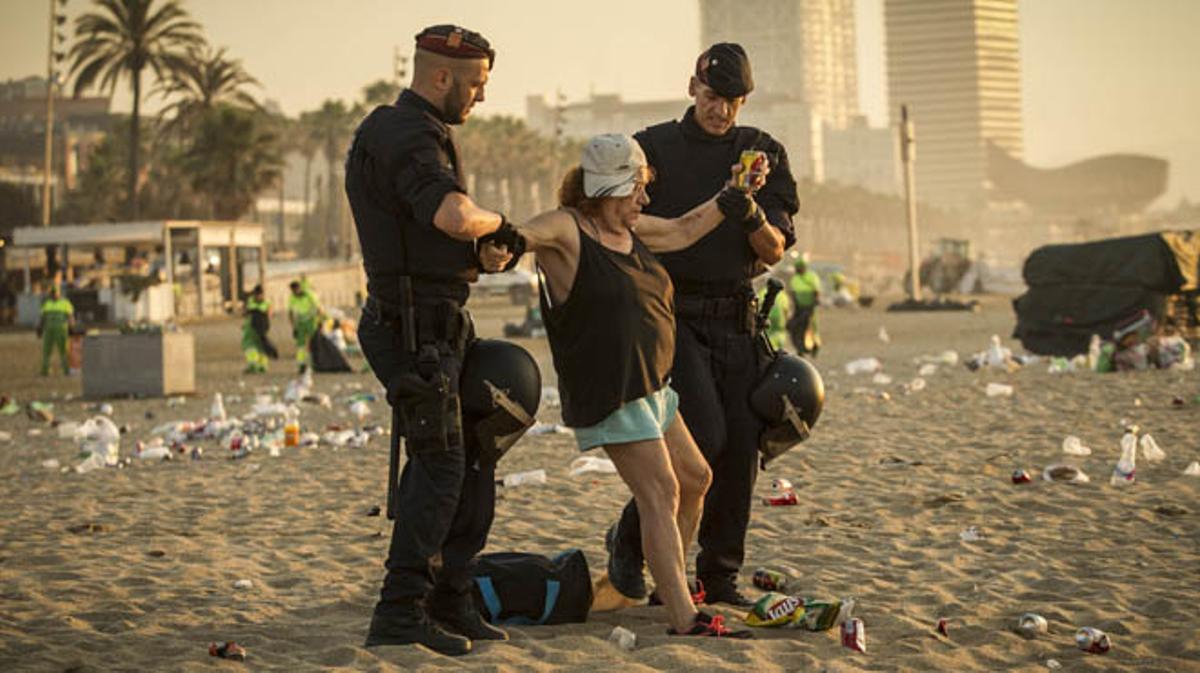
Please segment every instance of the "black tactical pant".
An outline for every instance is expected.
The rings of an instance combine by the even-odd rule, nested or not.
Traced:
[[[495,464],[479,461],[479,445],[473,431],[472,418],[462,418],[462,432],[449,435],[443,444],[410,440],[406,442],[406,460],[398,482],[396,515],[386,564],[386,571],[378,611],[421,600],[436,586],[437,591],[461,595],[470,591],[472,582],[471,561],[483,549],[494,517]],[[396,321],[385,318],[374,304],[367,303],[358,330],[362,350],[377,377],[391,393],[398,376],[417,371],[417,364],[404,347]],[[459,376],[465,349],[473,337],[438,341],[440,366],[450,383],[451,393],[457,397]],[[412,420],[413,407],[403,402],[394,406],[391,442],[395,445],[405,433],[405,423]]]
[[[735,581],[744,559],[745,538],[749,520],[752,492],[758,469],[757,444],[762,425],[750,408],[749,397],[758,379],[758,349],[742,318],[688,318],[677,316],[676,350],[672,372],[672,386],[680,396],[680,413],[712,470],[713,480],[706,498],[698,536],[700,550],[696,560],[696,576],[707,584]],[[631,499],[623,511],[611,553],[625,563],[643,559],[639,518],[635,502]],[[614,585],[622,594],[635,595],[628,588]]]

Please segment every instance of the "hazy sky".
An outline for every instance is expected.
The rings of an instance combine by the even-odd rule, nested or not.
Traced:
[[[486,34],[500,51],[481,113],[523,116],[525,95],[561,91],[573,102],[594,93],[618,92],[628,100],[682,98],[695,56],[700,50],[697,0],[607,0],[599,4],[562,0],[221,0],[184,0],[183,5],[202,23],[211,44],[227,47],[263,85],[263,97],[277,101],[288,114],[315,107],[325,98],[357,98],[364,83],[390,76],[395,46],[410,54],[413,35],[426,24],[458,22]],[[1171,183],[1164,204],[1173,206],[1178,197],[1200,198],[1200,0],[1021,0],[1020,9],[1026,159],[1037,165],[1054,165],[1105,152],[1137,152],[1163,156],[1171,160]],[[44,73],[48,0],[0,0],[0,80]],[[861,107],[874,123],[883,123],[887,114],[882,0],[857,0]],[[67,10],[72,17],[91,6],[86,0],[70,0]],[[116,109],[129,109],[124,87],[115,98]]]

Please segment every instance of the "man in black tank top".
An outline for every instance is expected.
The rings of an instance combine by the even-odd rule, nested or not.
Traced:
[[[484,547],[494,512],[494,463],[480,459],[471,421],[461,416],[458,384],[465,352],[474,338],[471,320],[463,306],[479,270],[498,271],[512,256],[493,249],[477,257],[475,240],[498,231],[505,222],[500,214],[481,209],[467,196],[450,126],[462,123],[475,103],[481,101],[495,54],[484,37],[456,26],[442,25],[427,28],[416,36],[413,83],[394,104],[377,107],[360,123],[346,161],[346,190],[360,240],[370,292],[358,330],[362,349],[393,407],[392,470],[398,463],[400,435],[404,435],[407,458],[397,486],[389,491],[389,515],[395,518],[383,587],[369,629],[365,646],[421,644],[446,655],[461,655],[471,650],[471,640],[508,638],[504,632],[483,622],[471,601],[471,560]]]
[[[739,44],[715,44],[700,56],[688,89],[695,102],[680,121],[664,122],[635,134],[657,176],[647,189],[651,201],[644,212],[670,218],[690,209],[713,193],[744,150],[763,150],[768,156],[772,172],[755,197],[770,223],[748,234],[736,223],[727,221],[689,248],[659,256],[675,285],[677,340],[671,380],[680,397],[680,411],[712,469],[714,479],[705,502],[695,569],[710,603],[722,602],[745,607],[752,603],[737,591],[737,579],[743,560],[753,485],[757,475],[757,441],[763,426],[750,409],[749,396],[757,380],[759,365],[753,332],[751,279],[779,260],[794,241],[791,219],[798,209],[798,197],[784,147],[760,129],[735,125],[737,115],[753,85],[748,58]],[[610,533],[609,581],[623,594],[637,599],[646,595],[638,513],[632,500]]]

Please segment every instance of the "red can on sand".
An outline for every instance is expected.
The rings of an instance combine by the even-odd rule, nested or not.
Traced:
[[[865,653],[867,651],[866,646],[865,627],[861,619],[857,618],[853,618],[843,622],[841,629],[841,641],[843,646],[856,651]]]
[[[770,506],[792,506],[799,505],[798,498],[794,492],[787,492],[780,495],[763,499],[763,504]]]
[[[1076,632],[1076,643],[1079,649],[1090,653],[1103,654],[1107,653],[1111,648],[1111,641],[1108,635],[1101,630],[1090,627],[1085,627]]]
[[[938,633],[944,636],[949,637],[948,630],[948,624],[946,618],[939,618],[936,625],[936,629]]]
[[[1016,469],[1011,476],[1012,483],[1017,484],[1029,483],[1033,480],[1031,476],[1025,469]]]

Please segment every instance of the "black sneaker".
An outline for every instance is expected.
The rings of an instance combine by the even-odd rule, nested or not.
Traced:
[[[613,552],[618,522],[611,526],[606,533],[605,540],[606,549],[609,553],[607,568],[608,578],[613,587],[622,595],[634,599],[644,599],[648,593],[643,571],[644,564],[639,560],[635,562],[619,559]]]
[[[449,633],[430,621],[423,609],[417,606],[407,606],[383,614],[377,610],[373,615],[364,646],[369,648],[378,646],[419,644],[439,653],[450,656],[465,655],[471,651],[472,645],[470,640],[459,635]]]
[[[751,608],[755,602],[741,593],[734,582],[729,580],[710,580],[704,583],[705,589],[704,603],[709,605],[721,603],[740,608]]]
[[[434,591],[430,596],[427,603],[429,616],[447,631],[466,637],[472,641],[482,640],[508,641],[508,635],[505,631],[486,622],[475,606],[470,594],[463,596],[452,596]]]
[[[667,634],[673,636],[692,636],[715,637],[734,639],[753,639],[753,633],[747,629],[731,629],[725,626],[723,615],[712,615],[702,612],[697,612],[692,628],[684,632],[677,632],[673,628],[668,630]]]

